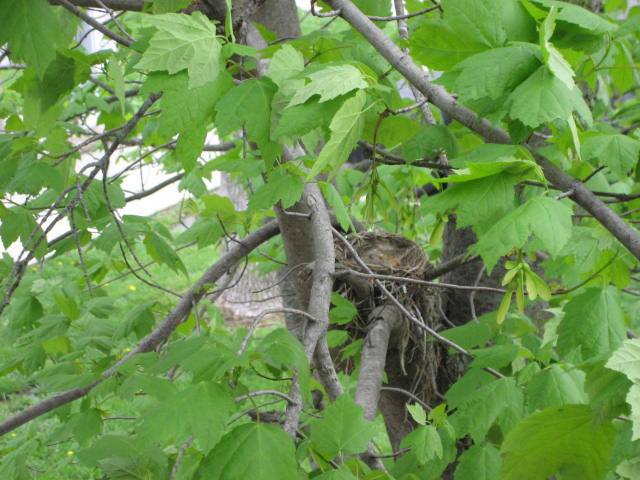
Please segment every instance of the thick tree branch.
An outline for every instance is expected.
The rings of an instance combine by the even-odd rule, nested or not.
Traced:
[[[512,140],[507,132],[495,127],[486,119],[478,117],[476,113],[457,102],[455,98],[442,87],[432,84],[425,79],[422,69],[415,64],[407,53],[403,51],[349,0],[326,0],[332,8],[340,11],[340,16],[365,37],[383,57],[436,106],[453,118],[480,135],[488,142],[494,143],[511,144]],[[580,182],[558,168],[546,159],[534,152],[535,161],[542,167],[547,179],[563,191],[571,192],[570,198],[590,213],[626,247],[636,258],[640,259],[640,233],[625,223],[622,219]]]
[[[368,319],[369,329],[363,344],[361,356],[361,363],[355,397],[355,401],[364,408],[364,417],[368,420],[374,420],[377,411],[380,392],[384,377],[388,345],[392,332],[398,329],[402,322],[402,313],[395,305],[384,305],[378,307],[371,312]]]
[[[235,245],[203,274],[193,286],[183,295],[181,300],[159,325],[132,350],[112,366],[103,372],[99,379],[85,387],[73,389],[50,397],[22,411],[0,423],[0,436],[5,434],[38,417],[45,414],[58,407],[83,397],[98,385],[115,374],[119,368],[137,354],[151,351],[165,342],[182,321],[187,317],[191,310],[205,294],[210,285],[215,283],[241,259],[246,256],[253,250],[280,232],[278,222],[272,221],[244,238]]]
[[[305,199],[311,214],[310,221],[310,231],[313,241],[314,260],[313,277],[307,311],[316,321],[307,323],[304,339],[304,344],[307,355],[310,359],[315,350],[317,342],[326,331],[329,323],[328,316],[333,283],[333,275],[335,268],[335,252],[330,218],[321,192],[316,184],[306,184],[305,189]]]
[[[322,195],[316,184],[307,184],[298,207],[306,216],[292,216],[281,210],[278,216],[285,245],[291,268],[301,263],[314,263],[311,284],[296,282],[298,297],[302,305],[307,305],[306,311],[316,321],[305,321],[301,328],[296,326],[297,332],[300,336],[309,362],[316,357],[322,365],[325,380],[337,379],[337,375],[330,372],[333,366],[330,355],[327,359],[328,349],[315,352],[320,339],[324,338],[328,324],[328,317],[335,265],[335,254],[330,217]],[[302,405],[299,382],[295,378],[292,384],[291,396],[298,401],[288,406],[284,429],[293,436],[297,430]],[[289,151],[285,158],[290,159],[295,156],[295,152]],[[298,243],[306,239],[309,243],[305,245]],[[326,389],[336,390],[335,386]],[[298,247],[290,248],[293,243]]]

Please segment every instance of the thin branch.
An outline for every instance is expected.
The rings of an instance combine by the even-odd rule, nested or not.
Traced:
[[[425,8],[416,12],[392,16],[383,16],[367,15],[367,18],[373,21],[377,21],[384,22],[402,20],[422,15],[433,11],[442,9],[440,5],[436,4],[435,6]],[[319,12],[315,9],[316,0],[312,0],[310,11],[312,15],[320,18],[339,17],[341,12],[339,9],[323,13]]]
[[[477,255],[469,256],[465,253],[464,253],[457,256],[446,262],[440,264],[425,273],[423,278],[426,280],[433,280],[438,278],[443,275],[452,271],[468,263],[475,262],[481,258]]]
[[[179,468],[186,452],[193,442],[195,437],[192,434],[180,447],[173,466],[169,476],[169,480],[175,480],[178,474]]]
[[[60,5],[92,27],[118,43],[126,47],[130,47],[135,42],[118,34],[112,31],[100,22],[88,15],[68,0],[52,0],[56,3]]]
[[[127,202],[138,200],[149,196],[155,193],[180,180],[184,177],[184,173],[180,173],[175,175],[160,183],[152,187],[140,192],[128,196],[124,199]]]
[[[469,295],[469,300],[471,315],[473,320],[477,321],[477,317],[475,305],[475,300],[476,290],[473,290]],[[478,286],[483,276],[485,268],[483,264],[478,272],[478,273],[474,282],[474,286]]]
[[[173,332],[188,315],[193,307],[204,296],[208,285],[215,283],[242,258],[248,255],[251,251],[277,234],[279,230],[278,222],[272,221],[244,238],[243,243],[233,247],[206,271],[190,289],[183,295],[182,299],[157,327],[143,339],[131,351],[102,373],[101,377],[85,387],[70,390],[45,399],[38,403],[19,412],[0,423],[0,436],[12,431],[20,426],[61,406],[83,397],[98,385],[115,374],[121,366],[137,354],[152,351],[167,340]]]
[[[113,10],[135,11],[139,11],[143,10],[145,0],[102,0],[100,3],[96,0],[71,0],[71,3],[79,7],[93,7],[100,8],[104,5]],[[58,0],[49,0],[51,3],[56,4]]]
[[[102,0],[95,0],[108,14],[111,20],[125,37],[129,39],[130,41],[135,42],[135,41],[123,27],[118,20],[112,9],[105,4]]]
[[[386,280],[403,283],[410,283],[423,285],[438,288],[468,291],[480,291],[505,294],[507,290],[499,288],[480,286],[476,286],[458,285],[440,282],[434,282],[408,277],[404,277],[371,273],[365,273],[347,268],[341,268],[337,273],[338,276],[344,273],[365,278],[372,278],[382,280]]]
[[[321,18],[337,17],[341,14],[339,10],[335,10],[324,13],[318,12],[316,9],[316,0],[311,0],[310,5],[310,11],[312,15]]]
[[[418,16],[437,10],[441,10],[441,5],[436,5],[434,6],[425,8],[418,11],[412,13],[402,14],[398,14],[394,16],[378,16],[368,15],[368,19],[375,21],[391,21],[404,20]]]
[[[122,141],[133,129],[151,106],[160,98],[161,94],[152,94],[125,125],[119,128],[115,139],[98,162],[94,162],[84,166],[76,175],[81,175],[83,171],[92,168],[91,172],[79,187],[75,186],[65,190],[58,198],[40,221],[39,225],[31,233],[10,273],[3,301],[0,305],[0,314],[7,307],[13,294],[19,285],[26,270],[26,266],[30,260],[34,258],[36,250],[42,242],[46,240],[47,235],[61,219],[81,202],[83,193],[91,184],[95,177],[116,150]],[[56,205],[73,189],[77,189],[76,195],[60,213],[49,224],[43,232],[42,227],[52,213]],[[73,234],[73,229],[69,234]]]
[[[634,194],[627,194],[621,193],[593,190],[590,192],[594,195],[601,197],[614,199],[618,202],[626,202],[635,200],[640,198],[640,193]],[[561,190],[557,187],[540,182],[534,181],[523,181],[522,184],[529,186],[544,188],[549,188],[555,190]]]
[[[295,400],[288,395],[283,392],[276,390],[261,390],[259,391],[255,391],[235,398],[235,402],[241,402],[253,398],[260,396],[270,395],[272,396],[276,396],[285,400],[290,404],[295,403]]]
[[[398,115],[403,114],[415,109],[420,108],[427,103],[427,102],[426,98],[423,98],[415,103],[408,106],[397,109],[388,109],[388,112],[392,115]]]
[[[450,116],[481,136],[489,143],[511,144],[512,140],[507,132],[494,126],[488,119],[478,117],[476,113],[457,102],[455,98],[443,88],[425,80],[423,70],[414,63],[411,58],[392,41],[349,0],[325,0],[333,9],[340,11],[340,15],[369,41],[372,46],[431,102]],[[640,259],[640,233],[625,223],[621,218],[579,181],[567,174],[545,158],[534,151],[529,145],[524,145],[531,150],[535,160],[542,168],[547,179],[562,191],[573,190],[572,200],[589,212],[633,254],[636,258]]]
[[[255,317],[250,325],[249,329],[242,341],[239,349],[237,353],[238,356],[243,355],[248,346],[250,340],[259,324],[266,316],[279,313],[290,313],[303,316],[314,322],[317,320],[312,315],[302,310],[291,308],[281,307],[283,308],[275,308],[262,311],[257,317]]]
[[[358,144],[366,150],[373,153],[374,152],[382,156],[382,159],[378,159],[377,162],[389,165],[402,165],[448,170],[452,168],[438,163],[427,158],[413,161],[408,161],[404,158],[393,154],[377,146],[374,146],[364,141],[358,141]]]
[[[418,397],[412,393],[402,388],[386,386],[382,386],[381,389],[383,391],[388,391],[402,394],[408,397],[415,402],[423,407],[427,411],[431,411],[433,408],[423,401]]]
[[[421,105],[421,111],[427,124],[432,125],[436,124],[435,118],[428,104],[425,103]],[[408,40],[409,34],[406,19],[399,18],[397,24],[399,37],[404,40]],[[397,16],[403,16],[405,11],[404,4],[404,0],[394,0],[394,8]],[[414,85],[410,83],[409,86],[414,97],[419,104],[422,100],[426,101],[427,99]],[[404,47],[402,50],[405,54],[409,54],[408,48]],[[434,2],[435,7],[440,7],[439,3]],[[426,77],[428,72],[426,71],[422,74]]]

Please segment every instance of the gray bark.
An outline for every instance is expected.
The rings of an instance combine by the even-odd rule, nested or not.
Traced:
[[[508,133],[494,126],[486,119],[477,116],[475,112],[458,103],[456,99],[443,88],[427,81],[421,68],[370,20],[350,0],[326,0],[332,8],[340,11],[340,15],[369,41],[384,58],[437,107],[447,114],[484,138],[487,142],[507,144],[513,143]],[[640,233],[631,227],[582,183],[561,170],[542,156],[532,152],[536,161],[542,168],[547,179],[556,187],[565,192],[570,192],[569,198],[585,209],[595,218],[637,258],[640,259]]]
[[[391,336],[400,327],[402,320],[402,312],[396,307],[392,305],[385,305],[376,308],[369,316],[368,320],[369,330],[364,341],[361,356],[361,363],[358,382],[356,390],[355,400],[364,410],[364,417],[368,420],[373,420],[377,413],[381,387],[383,382],[388,348]]]

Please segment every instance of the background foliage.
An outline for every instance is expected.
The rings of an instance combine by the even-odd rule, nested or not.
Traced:
[[[186,0],[145,0],[137,10],[101,19],[111,41],[89,54],[78,40],[84,3],[40,0],[1,0],[0,4],[1,90],[0,99],[0,240],[20,253],[1,259],[0,412],[8,418],[54,394],[90,387],[80,395],[16,430],[2,429],[0,473],[1,478],[346,479],[356,478],[555,479],[640,478],[640,345],[637,338],[640,288],[637,254],[630,248],[640,219],[640,99],[640,10],[621,0],[570,3],[548,0],[407,0],[409,38],[400,37],[395,21],[377,19],[376,25],[466,108],[511,135],[509,144],[489,140],[445,110],[431,107],[435,122],[427,123],[401,74],[347,22],[330,14],[337,2],[315,5],[318,17],[300,11],[302,36],[280,40],[262,24],[257,26],[265,44],[251,46],[229,16],[216,23]],[[471,354],[467,370],[429,411],[411,401],[407,413],[415,428],[393,453],[380,415],[368,422],[355,398],[359,368],[339,373],[344,392],[333,402],[310,368],[306,347],[281,324],[260,330],[226,325],[214,305],[206,301],[175,324],[170,338],[145,350],[134,350],[174,309],[178,299],[223,252],[228,235],[246,236],[304,197],[308,185],[318,185],[344,233],[362,222],[366,228],[396,233],[417,242],[435,265],[443,259],[443,227],[455,214],[458,228],[470,227],[477,239],[466,256],[479,256],[488,275],[497,270],[504,290],[494,310],[438,333]],[[123,191],[122,180],[147,162],[168,173],[187,198],[178,212],[159,216],[120,215],[119,211],[139,195]],[[579,180],[632,232],[627,243],[595,211],[576,202],[576,190],[557,187],[544,162]],[[286,258],[279,236],[244,254],[263,272],[276,270]],[[206,182],[219,172],[227,174],[249,194],[245,210],[207,188]],[[327,337],[330,346],[358,367],[363,341],[334,328]],[[351,302],[334,292],[328,318],[333,327],[352,323],[357,312]],[[300,385],[302,404],[298,435],[288,435],[280,425],[295,393],[291,385]],[[374,18],[393,16],[391,2],[358,0],[356,6]],[[358,145],[371,153],[364,169],[354,164],[352,152]],[[47,232],[57,223],[68,225],[68,232],[54,238]],[[177,226],[184,212],[196,220],[186,228]],[[221,287],[200,283],[197,296]],[[227,142],[211,145],[211,131]],[[214,159],[202,155],[208,150],[224,151]],[[287,158],[292,148],[303,148],[299,157]],[[380,457],[377,470],[366,451]],[[162,185],[141,195],[161,194]]]

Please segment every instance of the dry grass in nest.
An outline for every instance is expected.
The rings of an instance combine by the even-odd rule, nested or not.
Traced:
[[[384,232],[369,232],[350,236],[349,240],[362,260],[377,274],[419,279],[432,267],[425,254],[419,245],[401,236]],[[402,372],[407,375],[411,375],[415,393],[425,399],[434,399],[436,376],[439,359],[438,346],[426,336],[424,331],[406,318],[401,333],[395,337],[397,343],[389,347],[398,349]],[[387,289],[416,317],[433,329],[440,320],[439,307],[439,292],[428,286],[388,280],[381,280]],[[368,314],[375,306],[389,303],[389,299],[370,282],[372,297],[363,301],[349,283],[345,282],[340,288],[340,293],[358,306],[359,316],[344,327],[353,339],[365,338],[368,331]],[[336,242],[336,258],[337,268],[343,267],[367,274],[346,247],[340,242]]]
[[[385,232],[367,232],[360,234],[349,236],[349,240],[361,258],[373,272],[380,274],[420,278],[430,266],[429,262],[425,254],[417,244],[401,236]],[[341,242],[336,242],[336,261],[348,268],[362,272],[364,271]]]

